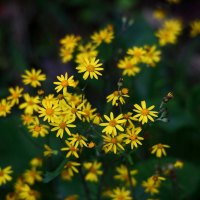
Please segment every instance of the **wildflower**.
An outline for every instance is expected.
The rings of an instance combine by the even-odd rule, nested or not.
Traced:
[[[2,99],[0,102],[0,118],[1,116],[6,117],[7,114],[9,114],[12,106],[10,103],[5,100],[7,99]]]
[[[75,171],[76,174],[77,173],[79,172],[77,168],[79,165],[80,167],[80,163],[71,161],[69,161],[65,164],[64,169],[68,171],[69,174],[73,176]]]
[[[48,134],[48,128],[50,128],[46,125],[40,123],[38,118],[36,117],[35,117],[32,123],[30,123],[32,124],[28,126],[28,128],[32,135],[32,137],[37,137],[35,138],[39,137],[37,136],[44,137]]]
[[[190,33],[191,37],[194,37],[200,34],[200,20],[198,19],[199,20],[195,20],[190,23],[190,27],[191,27]]]
[[[111,194],[109,195],[112,199],[113,200],[133,200],[131,196],[131,194],[130,190],[126,190],[123,186],[122,188],[116,187],[118,188],[113,189]]]
[[[67,146],[68,147],[65,147],[61,148],[61,151],[67,151],[66,157],[68,158],[69,157],[72,155],[76,157],[77,158],[79,158],[79,156],[77,152],[78,150],[78,148],[77,148],[68,141],[66,139],[65,142]]]
[[[71,135],[71,133],[69,129],[69,128],[73,128],[77,126],[71,123],[75,121],[75,118],[69,119],[68,120],[67,116],[64,117],[61,117],[56,120],[52,123],[50,124],[55,127],[50,130],[53,131],[57,131],[56,137],[64,138],[63,137],[63,135],[65,131],[66,131],[68,135]]]
[[[87,175],[86,173],[85,179],[86,181],[97,182],[98,182],[98,176],[103,174],[103,171],[101,170],[100,169],[102,165],[100,162],[95,161],[93,162],[87,162],[83,163],[83,167],[87,170]]]
[[[148,119],[153,122],[154,122],[153,116],[154,117],[158,117],[157,114],[159,112],[155,111],[152,111],[152,108],[153,110],[155,106],[153,105],[148,108],[146,107],[146,103],[145,101],[141,101],[141,106],[137,105],[139,104],[134,104],[134,107],[137,108],[132,110],[136,112],[139,113],[133,116],[139,119],[139,123],[140,122],[142,121],[142,125],[143,124],[148,122]]]
[[[88,143],[87,146],[89,148],[93,148],[97,145],[92,141]]]
[[[29,85],[29,84],[33,87],[41,86],[41,83],[39,82],[44,81],[46,80],[46,76],[45,74],[41,74],[41,70],[39,69],[40,70],[36,70],[32,68],[29,72],[29,70],[25,70],[25,74],[22,75],[23,81],[23,82],[25,85]]]
[[[123,181],[124,182],[128,185],[130,185],[131,182],[131,185],[135,186],[136,184],[136,180],[133,176],[138,173],[138,170],[130,170],[130,172],[128,170],[128,169],[125,165],[121,165],[118,167],[116,167],[117,174],[113,177],[117,180]],[[130,173],[131,178],[130,176],[129,178],[129,174]]]
[[[117,67],[118,67],[118,68],[123,70],[122,74],[123,76],[127,75],[130,76],[134,76],[138,73],[140,72],[140,68],[141,67],[137,66],[138,62],[137,59],[129,57],[125,57],[123,60],[119,60]]]
[[[141,62],[144,55],[145,55],[146,51],[145,52],[144,48],[140,47],[135,47],[137,46],[130,48],[127,50],[127,54],[134,57],[132,58],[135,58],[136,63],[137,62]]]
[[[158,20],[162,20],[166,18],[166,14],[167,14],[163,9],[159,8],[157,10],[156,8],[153,12],[153,17]]]
[[[104,135],[102,136],[103,138],[104,143],[103,147],[103,151],[104,149],[105,153],[108,153],[109,151],[114,152],[115,155],[117,152],[117,150],[124,150],[124,147],[122,145],[122,140],[124,136],[124,135],[121,134],[117,136],[109,135]]]
[[[94,119],[95,115],[94,113],[96,110],[96,108],[92,108],[92,105],[88,102],[84,104],[83,105],[81,113],[83,117],[82,119],[83,123],[86,119],[87,122],[89,122]]]
[[[102,65],[102,63],[99,63],[99,59],[96,59],[96,57],[91,58],[85,57],[84,58],[83,62],[79,64],[76,68],[78,71],[78,73],[84,73],[83,75],[83,79],[86,80],[89,76],[92,80],[93,78],[98,79],[98,76],[96,75],[102,76],[102,75],[99,71],[105,70],[101,67]]]
[[[31,168],[33,169],[27,170],[26,171],[23,175],[25,182],[29,184],[29,185],[33,185],[35,182],[36,181],[41,182],[42,180],[42,173],[41,171],[37,171],[35,168]]]
[[[127,129],[126,135],[125,133],[124,136],[126,139],[124,140],[125,144],[129,144],[130,142],[131,146],[131,149],[135,148],[133,147],[137,148],[139,143],[139,145],[143,145],[142,144],[140,141],[140,140],[144,140],[144,138],[137,135],[141,132],[142,129],[139,127],[135,128],[135,127],[130,128],[132,129]]]
[[[123,114],[118,115],[115,119],[114,116],[113,112],[110,113],[110,118],[106,115],[104,115],[104,118],[109,122],[104,123],[100,123],[100,126],[104,126],[106,127],[102,130],[103,134],[104,132],[110,134],[117,135],[117,130],[121,131],[122,133],[124,130],[124,129],[121,124],[122,124],[127,121],[124,119],[123,118]]]
[[[82,135],[81,135],[77,133],[76,134],[72,134],[71,137],[68,138],[68,139],[72,145],[74,145],[77,149],[78,146],[83,147],[83,146],[87,147],[86,140],[87,142],[87,138]]]
[[[80,36],[76,36],[72,34],[73,35],[67,35],[63,38],[60,40],[60,42],[64,47],[68,49],[72,49],[77,46],[78,42],[79,40],[80,42],[81,37]]]
[[[45,149],[43,154],[45,155],[43,156],[49,157],[53,155],[57,155],[58,153],[58,151],[56,150],[54,150],[49,146],[45,144],[44,145],[44,149]]]
[[[44,100],[42,100],[42,105],[43,107],[40,106],[38,112],[40,114],[39,117],[44,117],[43,120],[45,121],[47,120],[49,122],[53,122],[57,119],[60,114],[60,108],[58,103],[56,102],[47,102]]]
[[[147,181],[143,181],[142,184],[142,185],[145,189],[146,194],[147,193],[150,193],[152,195],[159,193],[158,187],[160,186],[154,183],[156,182],[151,178],[148,178]]]
[[[20,116],[22,117],[21,118],[23,122],[23,125],[27,125],[31,124],[34,120],[34,116],[33,116],[29,114],[24,114]]]
[[[106,97],[107,101],[108,102],[112,101],[112,105],[114,106],[114,105],[118,106],[119,102],[122,104],[126,103],[125,102],[124,98],[122,97],[129,97],[128,93],[128,89],[127,88],[123,88],[119,91],[115,90],[117,91],[115,91],[111,94]]]
[[[38,191],[34,190],[31,189],[29,185],[25,184],[24,184],[18,194],[19,198],[19,199],[28,200],[35,200],[39,199],[39,195],[40,196]]]
[[[160,59],[161,51],[159,50],[157,50],[155,45],[151,46],[146,45],[144,48],[146,52],[147,53],[143,56],[142,61],[149,66],[154,67],[156,63],[160,61],[161,57]]]
[[[79,198],[79,196],[75,194],[74,195],[70,195],[65,198],[64,200],[78,200]]]
[[[132,112],[128,112],[124,114],[123,113],[123,117],[126,121],[124,124],[124,126],[130,127],[134,127],[134,125],[132,121],[138,121],[138,119],[133,116],[132,117],[133,113]]]
[[[12,180],[12,176],[11,178],[10,174],[13,173],[12,168],[11,166],[8,166],[3,169],[0,167],[0,186],[1,186]]]
[[[61,176],[62,180],[69,181],[71,181],[73,176],[73,175],[70,174],[68,170],[62,170],[61,172]]]
[[[73,89],[76,85],[75,81],[74,80],[74,76],[72,76],[68,77],[68,73],[66,71],[65,75],[57,76],[58,81],[59,80],[58,82],[54,82],[55,85],[57,85],[55,89],[57,93],[61,91],[62,90],[63,90],[63,94],[66,94],[67,92],[68,87],[73,87]]]
[[[158,143],[160,144],[157,144],[153,146],[152,147],[151,153],[153,154],[156,153],[156,157],[160,157],[158,158],[162,157],[162,153],[165,157],[166,155],[165,147],[166,148],[170,148],[170,146],[169,145]]]
[[[18,86],[14,87],[16,88],[9,88],[10,96],[7,97],[8,100],[12,102],[11,103],[12,105],[19,104],[19,98],[22,97],[23,88],[21,88]]]
[[[37,157],[33,158],[30,162],[31,167],[36,168],[37,167],[41,167],[42,165],[42,159]]]
[[[174,163],[174,167],[178,169],[182,169],[184,165],[183,161],[179,160],[178,160]]]
[[[41,102],[40,101],[38,96],[31,96],[27,93],[23,95],[23,97],[25,101],[24,103],[20,104],[19,108],[22,109],[24,109],[25,114],[29,114],[32,115],[35,110],[37,113],[39,106],[37,105]]]

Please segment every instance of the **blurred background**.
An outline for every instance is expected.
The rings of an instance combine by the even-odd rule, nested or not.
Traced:
[[[154,104],[158,106],[164,96],[171,90],[174,94],[174,98],[168,105],[169,117],[170,121],[167,123],[160,123],[154,127],[150,128],[146,134],[153,138],[153,143],[160,142],[168,144],[172,147],[168,152],[169,157],[183,160],[186,164],[186,169],[182,175],[185,182],[183,189],[185,193],[184,199],[200,199],[199,188],[200,190],[200,158],[199,154],[200,134],[200,42],[200,36],[193,38],[190,37],[190,29],[189,25],[192,20],[200,19],[200,1],[196,0],[184,1],[183,0],[178,3],[170,3],[166,0],[113,0],[109,1],[105,0],[59,0],[55,1],[39,0],[32,1],[30,0],[0,0],[0,98],[4,98],[8,93],[8,87],[17,85],[21,85],[21,75],[25,69],[36,68],[40,68],[47,74],[48,80],[45,86],[47,90],[52,91],[49,88],[56,76],[67,71],[73,74],[74,68],[71,63],[62,64],[59,55],[59,40],[67,34],[72,33],[76,35],[80,35],[84,38],[89,39],[90,35],[109,24],[113,24],[116,36],[113,44],[101,48],[105,50],[101,55],[102,60],[110,60],[106,65],[110,65],[111,69],[115,69],[116,59],[113,55],[115,49],[118,48],[123,55],[127,48],[136,45],[154,44],[158,41],[155,36],[155,32],[161,23],[152,16],[155,10],[161,8],[165,10],[169,16],[178,18],[182,20],[184,25],[184,29],[176,45],[168,45],[162,48],[162,59],[155,69],[146,68],[132,80],[125,80],[126,86],[130,89],[132,98],[129,102],[133,104],[146,98],[148,104]],[[6,118],[0,118],[0,166],[12,165],[15,170],[16,177],[26,168],[30,159],[41,154],[41,149],[38,148],[16,128],[21,123],[17,111],[13,111],[13,115]],[[104,84],[100,81],[87,89],[88,97],[100,111],[105,102],[101,101],[110,93],[111,88],[115,87],[119,77],[116,75],[112,81],[113,86],[109,85],[106,89],[103,89]],[[0,199],[11,187],[11,183],[2,194],[0,188]],[[97,89],[104,91],[104,95],[99,94],[93,95]]]

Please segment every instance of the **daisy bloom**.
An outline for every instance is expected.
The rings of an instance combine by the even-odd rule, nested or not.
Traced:
[[[145,101],[141,101],[141,106],[137,104],[134,104],[134,107],[137,108],[132,110],[134,111],[139,114],[134,115],[134,117],[138,118],[139,122],[143,122],[141,123],[143,124],[148,122],[148,119],[153,122],[154,122],[153,116],[154,117],[158,117],[157,113],[158,115],[158,112],[156,111],[152,111],[152,108],[153,110],[155,106],[153,105],[147,108],[146,106],[146,102]]]
[[[153,146],[152,147],[151,154],[156,154],[156,157],[160,157],[158,158],[162,157],[162,155],[166,156],[166,153],[165,148],[170,148],[170,146],[169,145],[158,143],[160,144],[157,144]]]
[[[127,50],[127,54],[134,57],[137,61],[138,62],[142,61],[142,59],[146,52],[142,47],[135,47],[137,46],[130,48]]]
[[[99,71],[105,70],[101,67],[102,65],[102,63],[99,63],[99,59],[96,59],[96,57],[91,58],[85,57],[82,63],[77,67],[76,68],[78,71],[78,73],[84,73],[83,75],[83,79],[86,80],[89,76],[92,80],[93,78],[98,79],[98,76],[96,75],[102,76],[102,75]]]
[[[157,184],[155,184],[155,182],[151,177],[149,178],[145,181],[142,182],[142,187],[144,187],[145,191],[145,193],[150,193],[152,195],[159,193],[158,187],[160,186]]]
[[[49,157],[53,155],[57,155],[58,153],[58,151],[57,150],[53,150],[51,147],[46,144],[44,144],[44,149],[45,149],[43,153],[45,155],[43,156]]]
[[[62,44],[65,48],[70,49],[74,49],[74,47],[76,47],[78,43],[78,40],[79,42],[81,38],[80,36],[76,36],[72,34],[71,35],[67,35],[63,38],[60,40],[60,44]]]
[[[112,111],[110,114],[110,117],[109,117],[106,115],[104,115],[104,118],[109,122],[101,123],[100,122],[100,126],[104,126],[106,127],[102,130],[103,134],[104,132],[108,134],[117,135],[117,130],[118,130],[122,132],[124,131],[124,127],[123,129],[122,125],[125,121],[126,123],[126,119],[123,119],[123,114],[118,115],[115,119],[114,115]]]
[[[38,111],[39,105],[37,105],[41,102],[40,101],[38,96],[31,96],[27,93],[23,95],[23,97],[25,101],[24,103],[20,104],[19,108],[22,109],[24,109],[25,114],[29,114],[32,115],[34,111]]]
[[[39,82],[44,81],[46,80],[46,76],[45,74],[41,74],[41,70],[32,69],[29,71],[30,70],[25,70],[25,74],[22,75],[23,82],[25,85],[29,85],[29,84],[33,87],[41,86],[41,83]]]
[[[12,177],[9,175],[14,172],[12,171],[11,167],[12,168],[11,166],[7,166],[7,168],[6,166],[3,170],[0,166],[0,186],[1,186],[7,183],[7,182],[12,180]]]
[[[194,37],[200,34],[200,20],[198,19],[199,20],[192,21],[190,24],[191,29],[190,32],[191,37]]]
[[[64,168],[67,172],[68,170],[68,173],[72,176],[75,174],[73,173],[78,173],[79,172],[77,168],[77,167],[81,165],[80,163],[71,161],[69,161],[65,164]]]
[[[127,129],[126,135],[125,133],[124,136],[126,139],[124,140],[125,144],[129,144],[130,142],[131,146],[131,149],[135,148],[133,147],[137,148],[139,143],[139,145],[143,145],[142,144],[140,141],[140,140],[144,140],[144,138],[137,135],[141,132],[142,129],[139,127],[135,128],[134,126],[132,129]]]
[[[118,187],[114,189],[113,188],[112,193],[108,196],[110,196],[112,200],[133,200],[132,196],[131,198],[131,194],[130,190],[128,190],[123,187],[121,188]]]
[[[85,180],[87,181],[94,182],[98,182],[98,176],[103,174],[103,171],[101,170],[100,169],[102,165],[100,162],[95,161],[93,162],[87,162],[83,163],[83,167],[87,170],[87,175],[86,173]]]
[[[70,157],[72,155],[76,157],[77,158],[79,158],[79,156],[77,152],[78,150],[78,148],[77,148],[68,141],[66,139],[65,142],[67,146],[68,147],[65,147],[61,148],[61,151],[67,151],[66,158]]]
[[[18,195],[19,199],[28,200],[37,200],[40,196],[39,192],[35,190],[32,190],[28,184],[23,184],[21,188],[18,193]]]
[[[2,99],[0,102],[0,118],[1,116],[6,117],[7,114],[9,114],[12,106],[10,103],[5,100],[7,99]]]
[[[33,185],[37,180],[37,182],[41,182],[42,180],[42,172],[40,171],[38,171],[34,168],[30,169],[32,170],[26,170],[24,174],[23,173],[24,181],[30,185]]]
[[[7,97],[8,100],[12,102],[11,103],[12,105],[19,104],[19,98],[22,97],[23,88],[21,88],[18,86],[14,87],[16,88],[9,88],[10,96]]]
[[[57,93],[61,91],[62,90],[63,90],[63,94],[66,94],[67,92],[68,87],[74,87],[72,88],[76,87],[76,82],[74,80],[74,76],[70,76],[69,78],[67,71],[65,74],[65,75],[56,76],[58,77],[56,78],[60,81],[54,82],[53,83],[58,86],[55,87],[55,89]]]
[[[72,134],[71,137],[68,138],[68,139],[72,145],[74,145],[76,148],[80,146],[81,147],[85,146],[86,148],[87,146],[87,142],[86,144],[87,138],[82,135],[81,135],[77,133],[76,134]]]

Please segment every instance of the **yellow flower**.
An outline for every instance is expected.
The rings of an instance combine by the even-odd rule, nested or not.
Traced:
[[[40,114],[39,117],[44,117],[43,120],[45,121],[47,120],[49,122],[54,122],[57,118],[58,120],[58,118],[60,114],[60,108],[58,102],[47,102],[44,100],[42,100],[42,103],[43,107],[39,107],[38,113]]]
[[[36,158],[33,158],[30,162],[31,167],[36,167],[34,168],[38,167],[41,167],[42,165],[42,159],[38,157],[34,157]]]
[[[44,149],[45,149],[43,153],[45,155],[43,156],[49,157],[53,155],[57,155],[58,153],[58,151],[57,150],[53,150],[52,148],[45,144],[44,145]]]
[[[50,124],[55,127],[50,130],[53,131],[57,131],[56,137],[64,138],[63,137],[63,135],[65,131],[66,131],[68,135],[71,135],[71,133],[69,129],[69,128],[73,128],[77,126],[71,123],[75,121],[75,118],[70,119],[69,120],[67,116],[64,117],[63,118],[61,117],[59,118],[52,123]]]
[[[9,88],[10,96],[7,97],[8,100],[12,102],[11,103],[12,105],[19,104],[19,98],[22,97],[23,88],[21,88],[18,86],[14,87],[16,88]]]
[[[0,118],[1,116],[6,117],[7,114],[9,114],[12,106],[10,103],[5,100],[7,99],[2,99],[0,102]]]
[[[134,107],[137,108],[132,110],[136,112],[139,113],[133,116],[139,119],[139,123],[140,122],[142,121],[142,125],[143,124],[148,122],[148,119],[153,122],[154,122],[153,116],[154,117],[158,117],[157,114],[159,112],[155,111],[152,111],[152,108],[153,110],[155,106],[153,105],[148,108],[146,107],[146,103],[145,101],[141,101],[141,106],[137,105],[139,104],[134,104]]]
[[[104,123],[100,123],[100,126],[107,126],[102,130],[103,134],[104,132],[109,134],[116,135],[117,135],[117,130],[121,131],[122,133],[124,130],[124,129],[121,124],[122,124],[127,121],[124,119],[123,118],[123,114],[118,115],[115,119],[114,116],[113,112],[110,113],[110,118],[106,115],[104,115],[104,118],[109,122]]]
[[[23,125],[27,125],[31,124],[34,120],[34,116],[33,116],[29,114],[24,114],[20,116],[22,117],[21,118],[23,122]]]
[[[87,147],[87,142],[86,144],[87,138],[82,135],[81,135],[77,133],[76,134],[72,134],[71,137],[68,138],[68,139],[72,145],[74,145],[76,148],[80,146],[81,147],[85,147],[83,146]]]
[[[41,70],[40,69],[38,70],[32,69],[29,71],[30,70],[25,70],[25,74],[23,76],[22,74],[23,82],[26,85],[30,84],[33,87],[41,86],[41,83],[39,82],[44,81],[46,80],[46,76],[45,74],[41,74]]]
[[[136,185],[136,180],[133,176],[138,173],[138,170],[130,170],[130,175],[131,177],[129,177],[129,175],[128,168],[124,165],[122,164],[118,167],[116,167],[117,174],[113,177],[117,180],[123,181],[124,182],[128,185],[130,185],[130,184],[134,186]],[[131,180],[129,179],[131,178]]]
[[[158,20],[162,20],[166,18],[166,14],[167,14],[163,9],[159,8],[157,10],[156,8],[153,12],[153,17]]]
[[[13,192],[9,193],[6,195],[6,200],[16,200],[17,198],[17,194]]]
[[[92,105],[88,102],[86,103],[84,103],[83,106],[81,113],[83,117],[82,120],[84,123],[86,119],[87,122],[89,122],[93,120],[95,116],[94,112],[96,111],[96,108],[92,108]]]
[[[98,76],[96,75],[102,76],[102,75],[99,71],[105,70],[99,66],[102,66],[102,63],[99,63],[99,59],[94,58],[96,57],[91,58],[85,57],[84,58],[83,62],[79,64],[76,68],[78,71],[78,73],[84,73],[83,75],[83,79],[86,80],[89,76],[92,80],[93,78],[98,79]]]
[[[0,166],[0,186],[1,186],[12,180],[12,177],[9,175],[14,172],[12,171],[11,167],[12,168],[11,166],[7,166],[7,168],[6,166],[3,170]]]
[[[73,56],[73,52],[74,50],[73,49],[69,49],[63,46],[60,48],[60,54],[59,54],[61,58],[62,62],[62,63],[66,63],[71,60],[72,60]]]
[[[150,193],[152,195],[159,193],[158,187],[160,186],[154,183],[156,182],[154,181],[151,177],[146,180],[148,181],[144,181],[143,180],[142,185],[145,189],[146,194],[147,193]]]
[[[74,172],[77,173],[79,172],[77,168],[79,165],[80,167],[80,163],[75,162],[71,161],[69,161],[65,164],[64,168],[67,172],[68,170],[68,172],[72,177],[74,174]]]
[[[127,50],[127,54],[134,57],[137,62],[141,62],[144,55],[145,55],[146,51],[145,52],[144,48],[140,47],[135,47],[137,46],[130,48]]]
[[[112,101],[112,105],[115,106],[113,105],[118,106],[120,101],[121,104],[124,104],[125,102],[125,101],[123,97],[129,97],[128,93],[128,89],[127,88],[123,88],[119,91],[115,90],[117,91],[115,91],[111,94],[106,97],[107,101],[108,102]]]
[[[135,127],[130,128],[132,129],[127,129],[126,135],[125,133],[124,136],[126,139],[124,140],[125,144],[129,144],[130,142],[131,146],[131,149],[135,148],[133,147],[137,148],[139,143],[139,145],[143,145],[142,144],[140,141],[140,140],[144,140],[144,138],[137,135],[141,132],[142,129],[139,127],[135,128]]]
[[[40,196],[38,191],[34,190],[31,189],[29,185],[25,184],[24,184],[18,194],[19,198],[19,199],[28,200],[38,200]]]
[[[156,157],[160,157],[158,158],[162,157],[162,153],[165,157],[166,155],[165,147],[166,148],[170,148],[170,146],[169,145],[158,143],[160,144],[157,144],[153,146],[152,147],[151,153],[153,154],[156,153]]]
[[[182,169],[184,165],[183,161],[179,160],[178,160],[174,163],[174,167],[178,169]]]
[[[161,51],[159,50],[157,50],[155,45],[151,46],[146,45],[144,48],[146,52],[147,53],[143,56],[142,61],[143,62],[149,66],[154,67],[155,67],[155,64],[160,61],[161,57],[160,59]]]
[[[68,170],[62,170],[61,175],[61,179],[67,181],[71,181],[73,176],[73,175],[70,174]]]
[[[67,35],[63,38],[60,40],[60,42],[64,47],[68,49],[72,49],[77,46],[78,42],[79,40],[80,42],[81,37],[80,36],[76,36],[72,34],[71,35]]]
[[[110,196],[112,200],[133,200],[132,196],[131,198],[131,194],[130,190],[128,190],[123,187],[121,188],[118,187],[114,189],[113,188],[112,193],[108,196]]]
[[[105,135],[101,136],[103,137],[104,144],[103,147],[103,151],[104,149],[105,153],[108,153],[109,151],[114,152],[115,155],[118,152],[116,151],[123,150],[124,150],[124,148],[121,143],[122,143],[122,140],[124,136],[125,135],[121,134],[117,136],[109,135]]]
[[[190,27],[191,27],[190,33],[191,37],[194,37],[200,34],[200,20],[198,19],[199,20],[195,20],[190,23]]]
[[[119,60],[118,65],[117,65],[119,69],[122,69],[123,70],[122,74],[123,76],[127,75],[130,76],[134,76],[138,73],[140,72],[140,68],[141,67],[137,66],[138,62],[136,58],[126,57],[122,60]]]
[[[72,76],[68,77],[68,73],[66,71],[65,75],[57,76],[58,81],[59,80],[58,82],[54,82],[55,85],[57,85],[55,89],[57,93],[61,91],[62,90],[63,90],[63,94],[66,94],[67,92],[68,87],[74,87],[72,88],[76,87],[76,84],[74,80],[74,76]]]
[[[78,150],[78,148],[77,148],[68,141],[66,139],[65,142],[67,146],[68,147],[65,147],[61,148],[61,151],[67,151],[66,157],[68,158],[69,157],[72,155],[76,157],[77,158],[79,158],[79,156],[77,152]]]
[[[32,115],[35,110],[37,113],[39,106],[37,105],[41,102],[40,101],[38,96],[31,96],[27,93],[23,95],[23,97],[25,101],[24,103],[20,104],[19,108],[22,109],[24,109],[25,114],[29,114]]]
[[[36,181],[41,182],[42,180],[42,173],[41,171],[37,171],[35,168],[31,168],[33,169],[27,170],[26,171],[23,175],[25,182],[29,184],[29,185],[33,185]]]
[[[100,169],[102,165],[100,162],[95,161],[93,162],[87,162],[83,163],[83,166],[87,171],[85,178],[86,181],[94,182],[98,182],[98,176],[103,174],[103,171],[101,170]]]
[[[37,137],[35,138],[39,137],[37,136],[44,137],[48,134],[48,130],[49,126],[45,125],[40,123],[38,118],[36,117],[35,117],[32,123],[31,122],[31,126],[30,124],[28,127],[30,133],[31,131],[32,137]]]

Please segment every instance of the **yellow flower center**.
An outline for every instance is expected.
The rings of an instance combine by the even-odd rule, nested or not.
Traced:
[[[67,80],[63,80],[61,83],[61,84],[63,87],[67,87],[68,85],[68,81]]]
[[[126,88],[122,88],[121,92],[123,92],[121,93],[125,95],[128,94],[128,89]]]
[[[162,149],[163,147],[163,145],[162,144],[158,144],[157,147],[158,149]]]
[[[130,69],[131,68],[134,66],[129,62],[126,64],[126,68]]]
[[[61,122],[59,125],[59,126],[61,129],[65,129],[66,125],[66,123],[65,122]]]
[[[128,114],[124,114],[123,118],[124,116],[124,119],[129,119],[130,117],[130,115]]]
[[[75,114],[77,111],[77,109],[76,108],[72,108],[71,111],[71,113]]]
[[[109,123],[110,126],[115,127],[117,123],[116,120],[111,120]]]
[[[5,111],[6,110],[6,106],[2,105],[0,105],[0,111]]]
[[[39,132],[41,131],[41,129],[40,125],[35,125],[34,127],[34,131]]]
[[[2,171],[0,171],[0,177],[3,177],[4,176],[4,172]]]
[[[33,81],[37,80],[37,77],[34,75],[33,75],[29,78]]]
[[[93,65],[89,65],[86,67],[88,72],[94,72],[94,68],[95,69]]]
[[[119,92],[118,94],[118,91],[114,91],[113,94],[114,96],[118,96]]]
[[[89,171],[91,172],[89,173],[92,173],[96,174],[97,173],[97,169],[96,171],[95,167],[92,166]]]
[[[142,115],[147,116],[149,114],[149,110],[147,109],[142,109],[141,112]]]
[[[26,103],[29,103],[27,104],[31,106],[35,103],[31,100]]]
[[[76,151],[76,148],[73,146],[71,146],[70,149],[70,151]]]
[[[17,92],[14,92],[12,95],[13,98],[16,99],[20,96],[19,95]]]
[[[46,111],[47,116],[48,115],[52,115],[54,111],[52,108],[47,108]]]
[[[117,198],[117,200],[125,200],[125,196],[123,195],[118,195]]]
[[[129,137],[131,141],[132,140],[133,141],[137,139],[137,135],[134,134]]]
[[[111,141],[111,143],[116,144],[117,143],[117,139],[116,138],[112,138]]]
[[[86,110],[85,109],[84,114],[87,118],[88,115],[89,118],[90,112],[89,110]]]

